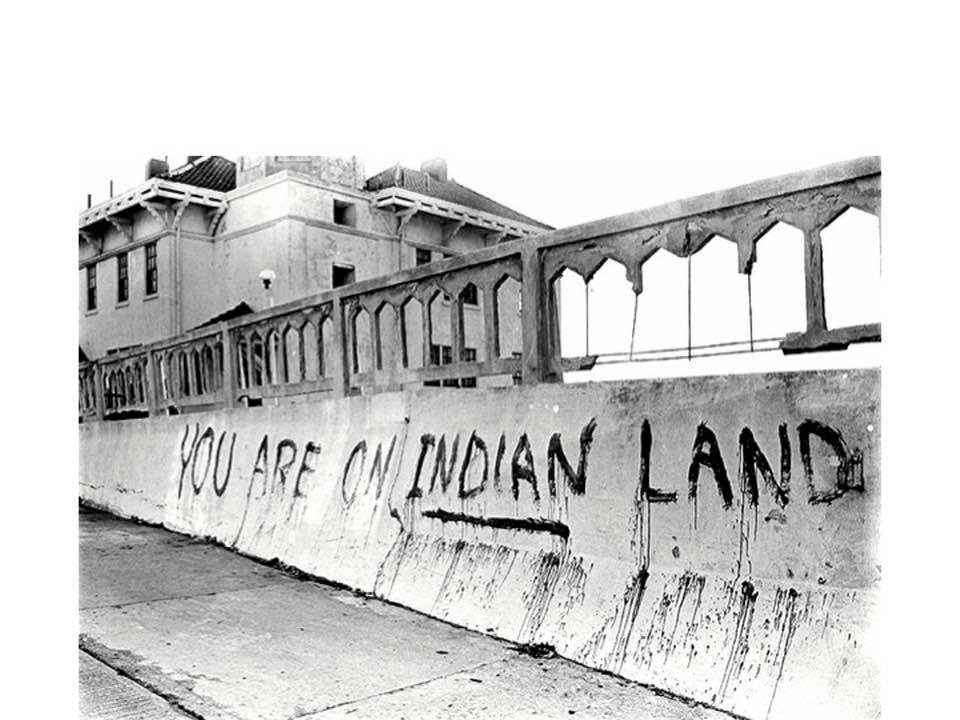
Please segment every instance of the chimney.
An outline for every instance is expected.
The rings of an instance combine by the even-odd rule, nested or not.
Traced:
[[[165,174],[169,171],[169,167],[167,161],[151,158],[148,162],[146,168],[145,179],[149,180],[157,176]]]
[[[435,158],[422,163],[420,170],[439,182],[447,182],[447,164],[444,158]]]
[[[202,155],[188,155],[187,158],[187,162],[192,165],[203,157]]]

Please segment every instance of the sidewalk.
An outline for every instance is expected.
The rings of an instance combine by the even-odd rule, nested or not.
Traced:
[[[669,698],[619,678],[599,673],[556,657],[536,658],[516,646],[340,589],[295,577],[206,542],[80,509],[80,687],[82,718],[166,718],[316,720],[380,718],[656,718],[688,720],[731,716]]]

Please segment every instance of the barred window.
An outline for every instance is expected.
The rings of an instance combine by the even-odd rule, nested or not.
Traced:
[[[86,268],[87,286],[87,310],[90,311],[97,309],[97,285],[96,264],[91,264]]]
[[[121,303],[126,302],[129,298],[128,258],[127,253],[123,253],[117,256],[117,302]]]
[[[145,288],[146,295],[152,295],[158,292],[157,248],[157,243],[153,242],[145,246]]]

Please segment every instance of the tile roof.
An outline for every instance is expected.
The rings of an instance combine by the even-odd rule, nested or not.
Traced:
[[[226,192],[236,188],[236,164],[228,159],[218,156],[206,156],[197,161],[184,165],[159,176],[172,181],[208,189]]]
[[[376,191],[391,187],[401,188],[510,219],[550,230],[552,227],[522,214],[452,180],[442,181],[430,176],[425,172],[395,165],[367,179],[365,188],[369,191]]]

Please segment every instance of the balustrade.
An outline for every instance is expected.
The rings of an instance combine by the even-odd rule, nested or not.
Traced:
[[[589,330],[584,355],[561,357],[557,282],[567,269],[589,282],[607,260],[622,264],[635,297],[629,360],[633,360],[633,332],[636,328],[636,297],[643,292],[645,264],[658,252],[691,259],[715,237],[736,244],[737,272],[749,278],[756,262],[758,241],[780,222],[802,232],[805,324],[781,338],[755,338],[786,354],[845,348],[849,343],[880,340],[880,323],[831,328],[826,322],[821,232],[849,208],[879,215],[881,170],[877,158],[863,158],[497,245],[402,272],[356,283],[79,366],[80,419],[223,407],[321,395],[338,396],[434,385],[461,386],[562,381],[564,371],[593,367],[599,355],[589,355]],[[723,345],[694,346],[688,331],[687,348],[663,348],[692,357]],[[749,350],[755,350],[751,311]]]

